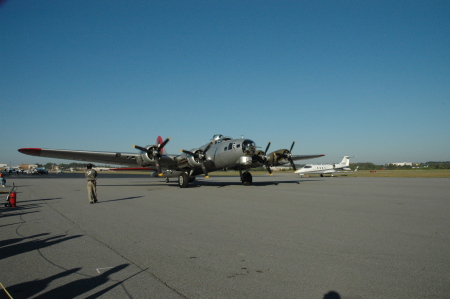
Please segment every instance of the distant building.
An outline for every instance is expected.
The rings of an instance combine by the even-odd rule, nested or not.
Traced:
[[[20,164],[22,165],[19,165],[19,168],[23,170],[30,170],[31,168],[35,168],[38,166],[36,165],[24,164]]]
[[[411,162],[397,162],[395,163],[390,163],[391,165],[398,166],[413,166],[413,163]]]

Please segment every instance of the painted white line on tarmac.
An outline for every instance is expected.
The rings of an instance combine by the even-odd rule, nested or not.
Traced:
[[[110,269],[114,267],[105,267],[103,268],[96,268],[96,271],[100,274],[101,274],[101,270]]]

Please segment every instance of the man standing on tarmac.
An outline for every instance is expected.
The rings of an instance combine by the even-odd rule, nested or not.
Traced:
[[[89,163],[88,165],[87,163],[87,170],[85,174],[87,181],[88,199],[91,204],[96,203],[97,203],[97,199],[96,184],[97,173],[93,168],[92,170],[93,165]]]

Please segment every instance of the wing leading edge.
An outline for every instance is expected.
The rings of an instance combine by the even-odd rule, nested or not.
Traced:
[[[292,160],[305,160],[310,159],[317,158],[325,156],[324,154],[321,154],[317,155],[292,155]]]
[[[110,164],[130,166],[134,166],[139,165],[140,155],[135,153],[106,152],[92,151],[64,150],[53,149],[31,148],[22,148],[18,150],[18,151],[24,154],[41,157],[47,157],[61,159],[89,162],[103,163]]]

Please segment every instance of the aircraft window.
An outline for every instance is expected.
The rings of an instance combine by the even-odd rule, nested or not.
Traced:
[[[238,145],[235,147],[240,148],[240,144],[236,144]]]
[[[231,150],[232,148],[232,144],[231,142],[228,146],[228,149]]]
[[[312,168],[312,166],[306,166],[303,168]]]
[[[228,148],[226,147],[225,146],[224,151],[227,151]]]

